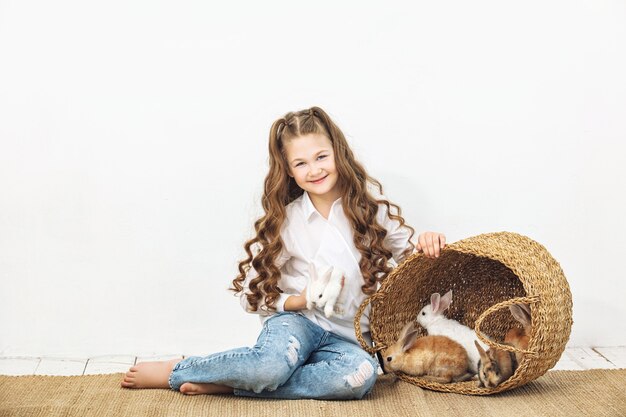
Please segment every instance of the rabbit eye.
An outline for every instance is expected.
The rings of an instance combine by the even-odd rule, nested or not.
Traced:
[[[387,361],[390,362],[392,361],[392,357],[387,357]]]
[[[320,298],[321,300],[322,296],[321,293],[318,298]]]
[[[422,312],[422,315],[424,316],[427,314],[424,312]]]

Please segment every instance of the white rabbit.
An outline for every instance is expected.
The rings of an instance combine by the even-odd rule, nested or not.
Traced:
[[[480,356],[473,341],[477,341],[486,351],[489,347],[479,340],[474,330],[454,320],[446,318],[443,313],[450,305],[452,301],[452,290],[449,290],[442,298],[438,292],[431,295],[431,303],[422,308],[417,317],[417,322],[426,329],[429,335],[442,335],[447,336],[459,343],[464,347],[468,354],[470,363],[469,368],[473,373],[477,373],[477,366]]]
[[[316,301],[323,298],[323,293],[332,273],[332,267],[329,267],[320,273],[313,262],[308,264],[309,270],[309,274],[306,291],[307,309],[312,309],[314,305],[317,305]]]
[[[343,287],[343,272],[339,269],[335,267],[330,267],[319,274],[315,265],[312,261],[309,265],[309,277],[306,296],[307,298],[307,309],[311,309],[314,305],[319,308],[323,308],[325,316],[329,318],[337,312],[340,313],[340,309],[335,310],[337,300]]]

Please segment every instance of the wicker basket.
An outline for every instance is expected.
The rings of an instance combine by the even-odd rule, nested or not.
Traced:
[[[524,236],[508,232],[479,235],[447,245],[438,259],[428,258],[420,253],[413,254],[389,274],[377,292],[362,303],[355,317],[355,330],[362,347],[371,353],[382,350],[395,342],[401,329],[408,321],[415,320],[420,309],[429,302],[431,293],[453,290],[453,302],[446,315],[476,330],[480,339],[490,346],[516,352],[515,348],[486,340],[485,334],[497,341],[502,341],[507,329],[519,325],[511,316],[508,306],[515,303],[527,303],[531,306],[532,331],[528,348],[514,375],[494,389],[479,388],[476,380],[449,384],[441,384],[402,374],[398,375],[401,379],[424,388],[440,391],[477,395],[487,395],[513,389],[539,377],[552,368],[559,359],[569,338],[572,322],[572,302],[570,289],[562,270],[557,262],[542,245]],[[366,307],[371,303],[370,328],[374,347],[367,345],[361,334],[360,319]]]

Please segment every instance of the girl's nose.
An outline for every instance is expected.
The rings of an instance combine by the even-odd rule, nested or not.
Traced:
[[[311,166],[310,175],[314,177],[322,172],[322,168],[318,166],[314,165]]]

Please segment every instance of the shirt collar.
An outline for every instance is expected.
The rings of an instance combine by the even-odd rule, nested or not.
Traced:
[[[319,216],[319,213],[313,204],[308,194],[305,190],[303,193],[303,199],[302,199],[304,215],[306,220],[309,221],[316,212]],[[331,207],[331,212],[335,207],[336,205],[340,205],[342,198],[340,197],[334,201]]]

